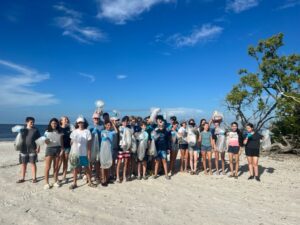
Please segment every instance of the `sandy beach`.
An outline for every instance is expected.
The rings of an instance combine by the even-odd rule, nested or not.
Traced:
[[[16,180],[19,179],[18,153],[14,150],[12,142],[0,142],[0,169],[1,173],[0,186],[0,224],[16,224],[20,225],[37,224],[260,224],[286,224],[291,225],[300,223],[300,178],[299,174],[300,164],[299,157],[282,155],[274,157],[270,156],[260,157],[261,182],[247,180],[248,174],[245,156],[241,155],[241,174],[238,180],[222,175],[207,176],[202,173],[194,177],[188,174],[176,174],[169,182],[162,177],[156,180],[138,181],[136,180],[122,184],[113,184],[106,187],[89,188],[81,179],[79,183],[80,187],[71,192],[68,188],[70,184],[65,184],[61,188],[43,189],[44,182],[43,175],[44,164],[43,160],[44,152],[39,153],[38,172],[38,184],[31,184],[31,171],[29,165],[26,177],[26,182],[22,184],[16,184]]]

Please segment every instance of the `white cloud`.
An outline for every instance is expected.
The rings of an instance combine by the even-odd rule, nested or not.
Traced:
[[[227,0],[226,9],[226,11],[232,11],[236,13],[240,13],[249,9],[255,7],[259,5],[259,0]]]
[[[161,3],[165,3],[174,2],[174,0],[129,0],[131,1],[125,0],[97,0],[98,4],[99,11],[97,17],[100,18],[105,18],[117,24],[124,24],[127,22],[126,21],[134,19],[136,17],[146,11],[148,11],[155,5]]]
[[[62,35],[71,37],[78,41],[82,43],[89,44],[96,41],[100,41],[105,39],[105,34],[99,29],[95,27],[91,27],[87,26],[84,25],[82,19],[82,14],[72,9],[67,8],[63,3],[56,5],[53,6],[55,9],[64,13],[64,16],[56,17],[55,20],[56,25],[60,28],[64,30],[63,31]]]
[[[212,40],[222,33],[223,29],[222,27],[214,25],[207,24],[203,24],[201,28],[197,28],[195,29],[188,35],[177,34],[173,35],[167,39],[167,42],[170,43],[176,47],[194,46],[198,43],[203,43]]]
[[[119,74],[121,75],[118,75],[115,77],[119,80],[126,79],[127,77],[127,75],[125,75]]]
[[[57,103],[58,101],[53,94],[42,93],[33,90],[32,85],[42,82],[50,78],[49,74],[42,74],[35,70],[4,60],[0,60],[0,65],[6,69],[13,71],[13,74],[9,74],[6,71],[5,74],[0,74],[1,79],[0,98],[0,106],[28,106],[45,105],[49,105]]]
[[[294,7],[300,5],[300,0],[286,0],[284,4],[277,8],[279,10],[281,10]]]
[[[95,76],[90,74],[82,73],[80,71],[79,75],[81,76],[89,79],[91,83],[95,82],[96,80]]]
[[[189,118],[199,119],[200,116],[203,116],[204,113],[203,110],[196,108],[176,107],[178,108],[165,108],[161,110],[162,113],[160,114],[164,114],[168,120],[170,116],[175,116],[179,119],[191,119]]]

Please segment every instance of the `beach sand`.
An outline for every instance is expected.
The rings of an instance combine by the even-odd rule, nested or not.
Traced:
[[[21,225],[36,224],[178,224],[279,224],[300,224],[300,178],[299,174],[300,164],[299,157],[282,155],[277,157],[266,156],[260,158],[261,183],[254,180],[249,181],[245,156],[241,155],[241,175],[238,180],[221,175],[205,176],[203,172],[196,176],[192,176],[188,174],[176,174],[169,182],[162,177],[155,180],[140,181],[136,180],[121,184],[113,184],[106,188],[101,186],[94,189],[87,187],[81,179],[78,183],[80,187],[71,192],[68,188],[69,184],[64,185],[60,188],[53,188],[49,190],[43,190],[44,183],[43,176],[44,163],[43,159],[44,151],[39,154],[40,162],[37,163],[38,171],[38,179],[42,179],[36,184],[31,183],[31,169],[29,165],[25,184],[16,184],[16,180],[19,179],[20,166],[18,166],[18,153],[14,150],[12,142],[0,142],[0,225],[13,224]]]

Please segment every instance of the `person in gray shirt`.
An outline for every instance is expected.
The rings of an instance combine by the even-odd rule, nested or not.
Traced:
[[[34,127],[35,118],[31,117],[27,117],[25,123],[26,121],[26,124],[24,128],[20,130],[22,141],[19,157],[19,162],[21,165],[21,174],[22,178],[17,181],[17,183],[21,183],[25,182],[25,176],[26,172],[27,164],[30,163],[32,167],[32,182],[35,183],[37,182],[36,177],[36,171],[37,153],[39,153],[39,146],[38,148],[35,142],[40,136],[39,130]]]

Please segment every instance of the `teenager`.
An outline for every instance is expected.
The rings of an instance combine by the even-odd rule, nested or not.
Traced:
[[[203,127],[204,129],[200,134],[199,140],[201,143],[201,149],[202,161],[205,175],[209,174],[207,173],[206,159],[207,160],[208,158],[209,172],[210,175],[212,175],[211,159],[212,155],[212,150],[214,147],[214,142],[212,137],[212,133],[209,130],[209,123],[206,122]]]
[[[190,119],[188,123],[187,136],[188,144],[188,148],[190,160],[191,175],[195,175],[197,173],[198,163],[198,156],[200,152],[199,139],[199,132],[195,122],[194,119]]]
[[[146,153],[148,145],[148,140],[149,136],[147,131],[146,130],[147,126],[146,122],[141,122],[141,132],[138,133],[137,140],[138,141],[137,152],[138,166],[137,164],[138,171],[138,175],[137,179],[140,180],[143,178],[145,181],[147,178],[146,174],[147,164],[147,157]],[[141,169],[142,171],[142,177],[141,174]]]
[[[248,179],[249,180],[251,180],[255,178],[257,181],[260,181],[259,173],[258,168],[258,163],[260,146],[260,142],[263,137],[263,136],[258,133],[254,131],[254,126],[251,122],[246,125],[247,134],[245,140],[244,138],[245,151],[247,158],[249,171],[250,175]]]
[[[181,126],[178,131],[178,140],[180,152],[180,172],[187,172],[188,160],[188,154],[189,154],[188,150],[187,133],[187,125],[186,121],[182,121],[180,124]]]
[[[32,117],[28,117],[24,120],[26,124],[24,128],[20,130],[21,140],[22,140],[20,152],[19,157],[19,162],[21,165],[21,179],[18,180],[17,183],[21,183],[25,182],[25,176],[28,162],[29,163],[31,164],[32,172],[32,183],[36,183],[37,182],[36,175],[37,171],[36,167],[37,157],[37,153],[39,153],[40,149],[36,144],[35,142],[40,136],[39,130],[34,127],[35,119]]]
[[[170,158],[169,175],[172,176],[174,174],[175,170],[175,165],[178,152],[179,148],[178,141],[178,123],[176,120],[172,122],[172,125],[170,133],[171,135],[171,143],[170,154]]]
[[[220,126],[220,122],[218,121],[214,121],[213,138],[215,142],[215,147],[214,152],[215,156],[215,160],[216,174],[219,175],[219,156],[221,156],[222,174],[225,175],[225,158],[226,146],[225,129]]]

